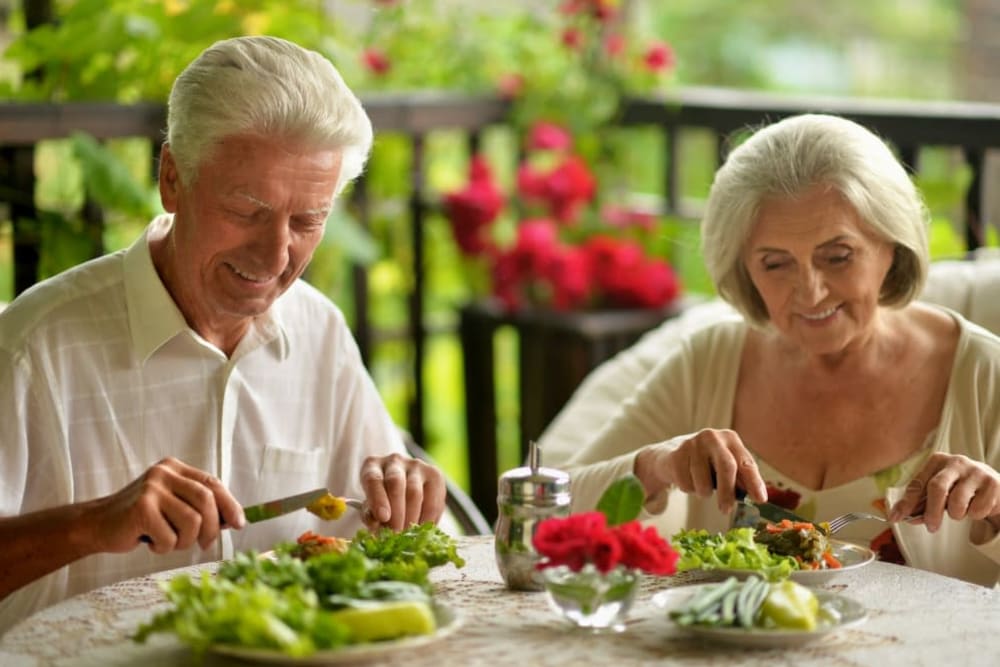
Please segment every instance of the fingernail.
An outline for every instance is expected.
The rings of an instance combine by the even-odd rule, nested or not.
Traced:
[[[383,506],[378,509],[377,514],[378,520],[382,523],[387,523],[391,517],[391,512],[389,508]]]

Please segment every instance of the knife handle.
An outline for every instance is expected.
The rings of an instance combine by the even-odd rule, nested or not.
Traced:
[[[150,536],[145,534],[141,534],[139,538],[139,543],[152,544],[153,542]],[[228,527],[220,512],[219,516],[220,528],[228,528]]]

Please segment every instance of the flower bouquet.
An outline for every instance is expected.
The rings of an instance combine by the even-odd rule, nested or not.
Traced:
[[[641,573],[664,575],[675,573],[679,555],[654,527],[644,527],[635,519],[641,508],[643,490],[637,478],[630,475],[613,484],[603,495],[597,510],[546,519],[539,524],[533,538],[533,546],[541,558],[539,564],[550,605],[562,616],[579,627],[595,630],[621,631],[635,597]]]

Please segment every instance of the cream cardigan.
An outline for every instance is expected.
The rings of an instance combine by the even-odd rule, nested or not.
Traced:
[[[663,441],[678,442],[704,427],[729,428],[737,373],[747,325],[719,303],[695,308],[715,308],[705,325],[705,312],[693,317],[690,325],[659,351],[662,358],[605,424],[591,424],[589,442],[570,437],[566,421],[587,411],[580,409],[561,415],[541,440],[546,465],[566,468],[571,474],[574,510],[592,509],[607,484],[632,470],[636,450],[643,445]],[[962,454],[1000,469],[1000,338],[948,309],[962,329],[944,407],[931,449]],[[986,585],[995,585],[1000,577],[1000,535],[980,545],[971,544],[968,533],[974,522],[946,520],[936,535],[919,526],[896,525],[895,537],[910,565]],[[675,492],[647,503],[647,519],[667,537],[683,527],[696,527],[716,531],[725,529],[729,519],[716,509],[714,498],[706,499]],[[613,382],[615,377],[597,375],[589,379],[588,395],[600,392],[601,383]],[[898,486],[887,491],[887,502],[895,501],[901,492]],[[587,432],[572,428],[577,434]]]

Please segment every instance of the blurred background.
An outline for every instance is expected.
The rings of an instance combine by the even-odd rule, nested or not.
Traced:
[[[469,0],[0,0],[0,302],[10,300],[31,283],[91,257],[129,245],[160,207],[154,185],[163,106],[173,79],[188,62],[217,38],[272,33],[329,56],[372,113],[378,137],[367,172],[333,216],[306,278],[341,306],[358,334],[363,353],[390,410],[459,484],[468,487],[479,447],[495,460],[486,477],[513,466],[584,372],[691,299],[711,297],[698,252],[697,211],[734,130],[798,109],[877,111],[879,127],[920,142],[899,147],[932,211],[934,257],[962,257],[973,245],[997,246],[995,188],[979,186],[997,181],[989,136],[960,138],[969,117],[1000,134],[1000,66],[1000,3],[990,0],[528,0],[490,3]],[[476,310],[502,287],[498,268],[462,244],[463,224],[480,225],[490,246],[513,248],[524,220],[535,215],[525,183],[525,165],[547,179],[569,157],[580,160],[579,207],[557,226],[560,248],[582,247],[595,236],[624,240],[670,270],[657,297],[558,301],[562,284],[535,280],[522,295],[524,302]],[[557,329],[579,337],[587,316],[611,313],[596,341],[588,339],[581,368],[546,367],[546,348],[526,359],[525,350]],[[550,377],[567,375],[552,405],[526,421]],[[495,206],[487,218],[462,218],[463,203],[482,213],[484,202]],[[478,182],[470,167],[479,155],[490,176]],[[975,231],[970,233],[970,185],[975,182]],[[962,145],[935,145],[939,132],[959,138]],[[537,134],[540,122],[565,134]]]

